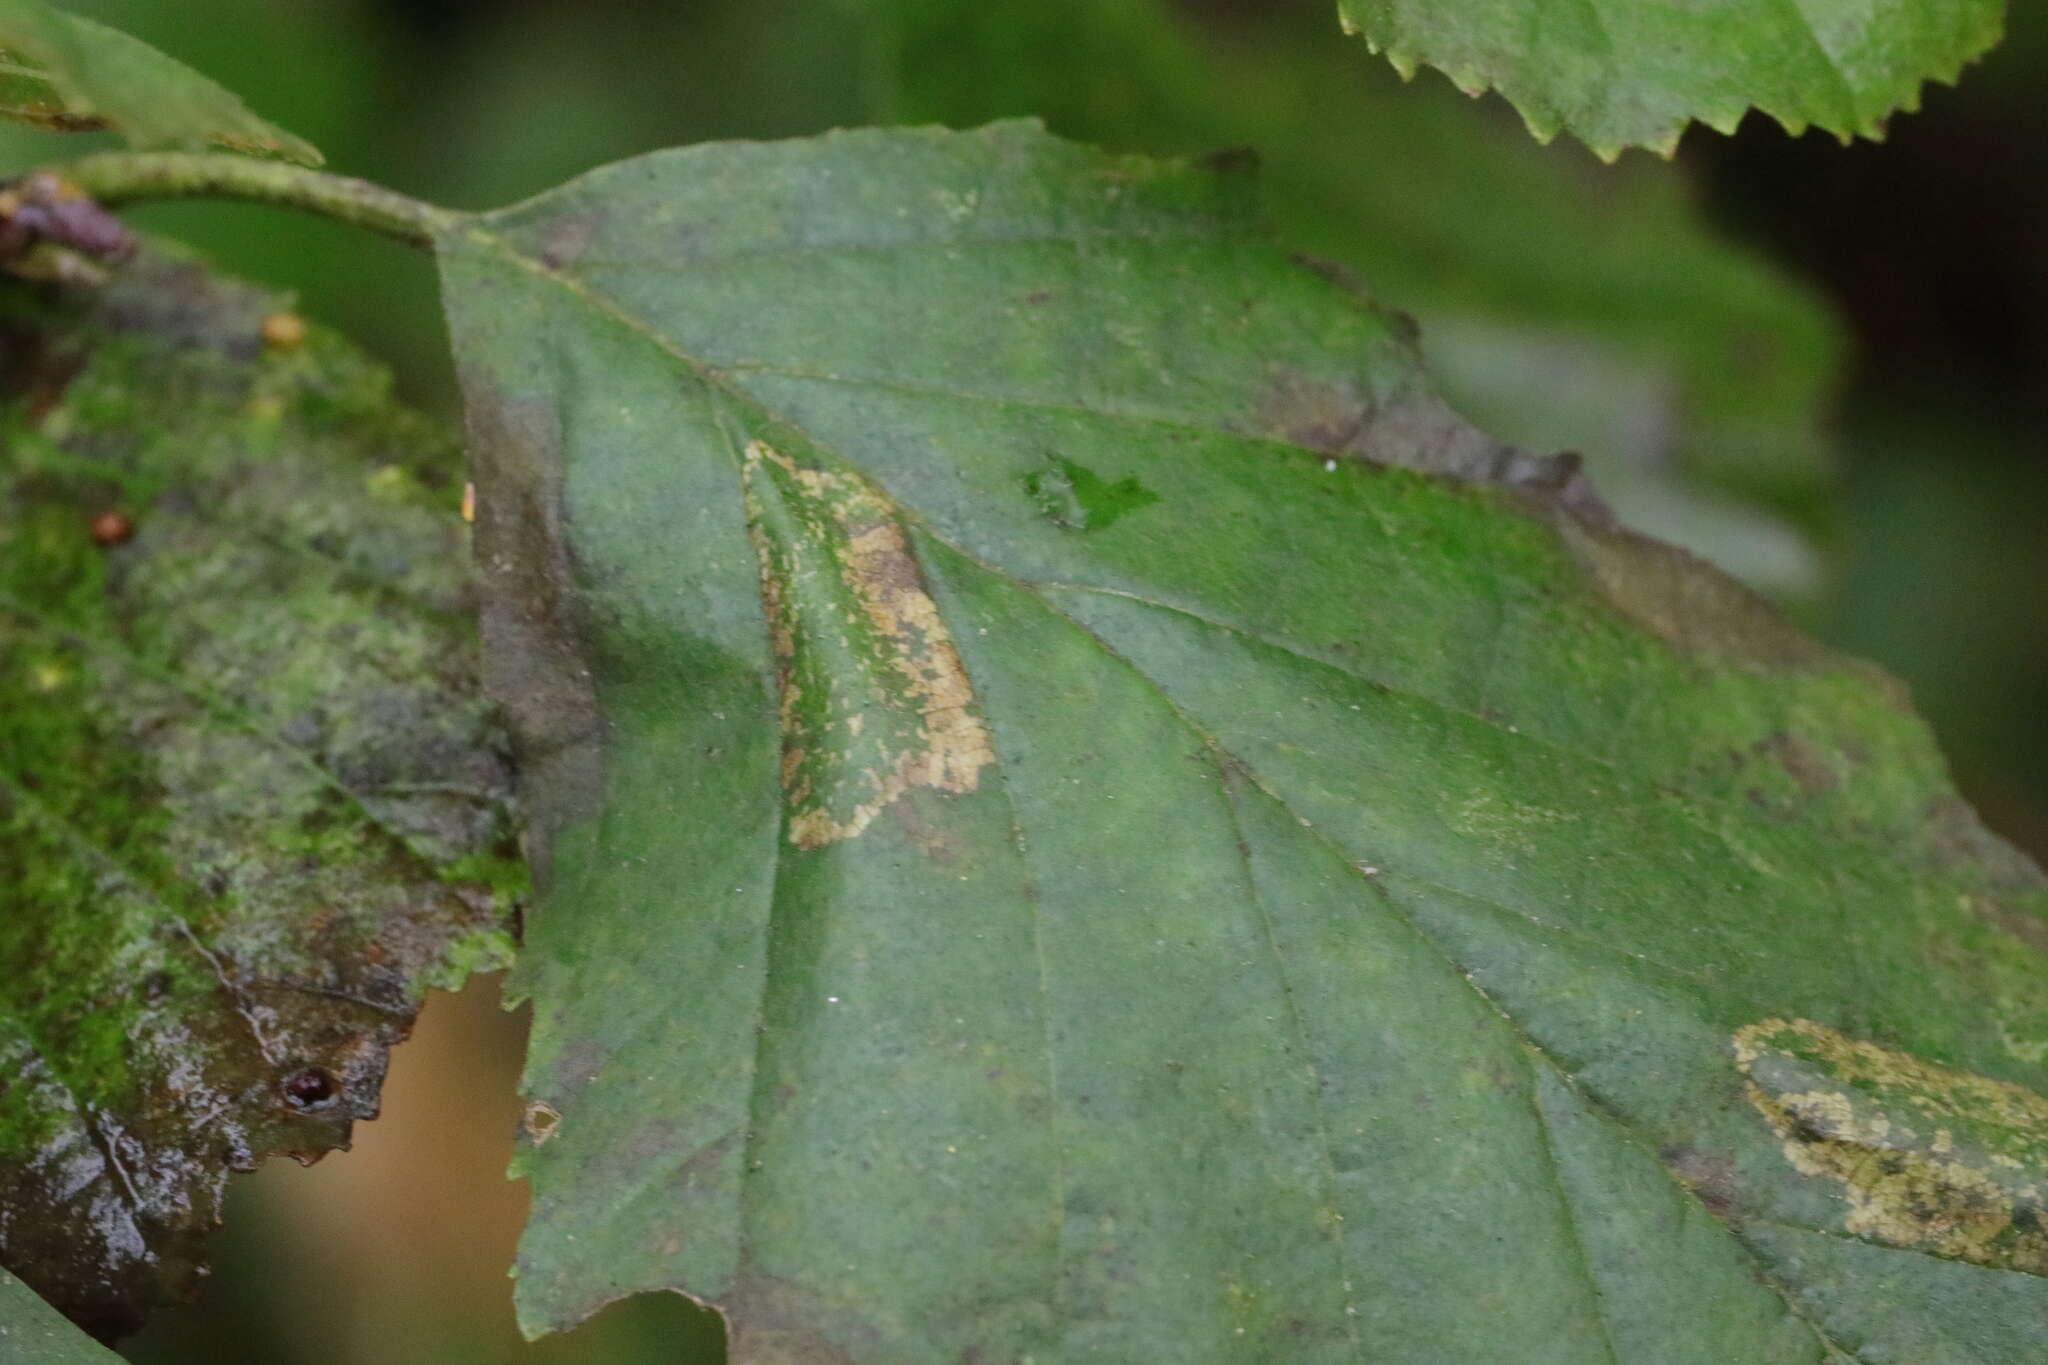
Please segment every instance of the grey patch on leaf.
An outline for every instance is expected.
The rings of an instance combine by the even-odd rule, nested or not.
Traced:
[[[833,1308],[802,1287],[743,1266],[731,1289],[715,1305],[727,1323],[730,1359],[740,1365],[856,1365],[859,1360],[873,1359],[881,1343],[874,1329],[851,1318],[845,1310]],[[843,1346],[827,1330],[857,1339]]]
[[[1874,666],[1834,655],[1788,622],[1765,599],[1704,560],[1678,548],[1618,525],[1593,526],[1568,518],[1552,518],[1561,537],[1588,574],[1594,587],[1611,607],[1679,649],[1766,669],[1798,670],[1823,668],[1855,671],[1887,691],[1904,707],[1903,688]]]
[[[550,270],[561,270],[573,267],[597,236],[605,221],[604,215],[596,211],[564,215],[551,222],[538,244],[540,263]]]
[[[578,592],[564,524],[559,436],[554,417],[543,406],[506,402],[480,374],[462,374],[470,462],[477,494],[473,553],[485,584],[479,616],[485,690],[502,708],[516,744],[516,761],[526,790],[559,793],[547,812],[535,811],[527,828],[526,853],[536,884],[546,881],[553,835],[578,812],[597,809],[603,794],[602,721],[574,605]]]
[[[122,269],[118,286],[99,293],[93,304],[94,320],[114,330],[141,332],[175,343],[212,349],[237,361],[254,361],[263,351],[262,318],[280,307],[282,300],[274,294],[238,282],[215,277],[201,261],[152,244]]]

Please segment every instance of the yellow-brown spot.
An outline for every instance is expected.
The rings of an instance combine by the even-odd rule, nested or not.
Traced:
[[[810,850],[859,835],[883,811],[916,786],[959,795],[974,791],[993,753],[960,658],[888,498],[856,474],[803,466],[755,440],[744,449],[750,528],[760,558],[762,592],[777,664],[784,749],[782,771],[791,843]]]
[[[1847,1206],[1843,1229],[1855,1236],[1993,1267],[2048,1275],[2048,1098],[2016,1085],[1941,1066],[1846,1035],[1810,1020],[1770,1019],[1739,1029],[1732,1040],[1737,1064],[1747,1077],[1746,1096],[1778,1136],[1785,1159],[1800,1173],[1837,1182]]]
[[[303,344],[307,335],[307,327],[302,317],[290,311],[279,311],[265,315],[260,326],[264,343],[273,349],[284,351],[295,349]]]

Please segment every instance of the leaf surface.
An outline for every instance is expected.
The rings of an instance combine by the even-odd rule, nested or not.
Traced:
[[[82,1325],[109,1339],[195,1286],[228,1173],[280,1152],[309,1159],[346,1142],[352,1120],[374,1114],[388,1047],[404,1036],[427,988],[510,959],[506,918],[521,881],[509,819],[510,775],[502,737],[478,688],[465,549],[447,437],[392,405],[388,377],[324,334],[281,348],[261,340],[274,297],[211,279],[200,267],[147,256],[92,297],[50,302],[18,285],[0,294],[7,391],[0,476],[0,1262]]]
[[[1697,552],[1765,592],[1798,599],[1816,591],[1821,565],[1784,513],[1811,519],[1831,483],[1825,426],[1838,385],[1840,341],[1828,311],[1808,287],[1709,229],[1678,172],[1640,158],[1613,167],[1549,153],[1439,82],[1412,88],[1352,46],[1330,42],[1327,0],[1266,6],[1201,24],[1169,0],[1046,0],[1027,6],[974,6],[924,0],[864,0],[880,103],[874,121],[972,126],[1000,116],[1039,114],[1060,134],[1141,151],[1186,153],[1242,144],[1255,150],[1270,212],[1289,244],[1357,271],[1374,298],[1417,317],[1430,370],[1452,403],[1491,433],[1528,448],[1578,450],[1605,496],[1630,525]]]
[[[1747,110],[1756,107],[1797,135],[1811,125],[1845,137],[1881,137],[1885,119],[1896,110],[1916,110],[1924,81],[1951,82],[2003,34],[2003,0],[1696,0],[1682,4],[1595,0],[1569,5],[1529,0],[1337,0],[1342,23],[1407,76],[1421,64],[1438,68],[1469,95],[1495,88],[1513,104],[1537,139],[1547,141],[1561,130],[1572,132],[1606,160],[1632,145],[1671,153],[1684,129],[1695,120],[1730,133]]]
[[[16,1365],[110,1365],[120,1359],[88,1338],[14,1276],[0,1268],[0,1357]]]
[[[215,147],[317,166],[323,158],[312,145],[254,115],[233,93],[155,48],[123,32],[34,0],[0,0],[0,115],[56,130],[114,129],[139,148]]]
[[[875,131],[786,144],[714,145],[631,160],[449,233],[439,246],[479,477],[487,677],[519,734],[543,898],[515,979],[535,1008],[524,1170],[535,1190],[516,1292],[529,1331],[557,1329],[636,1289],[680,1288],[726,1311],[738,1360],[1779,1361],[2032,1358],[2048,1297],[2038,1181],[2048,1156],[2041,876],[1978,829],[1890,681],[1814,646],[1696,560],[1618,529],[1570,466],[1488,441],[1428,395],[1401,322],[1268,243],[1240,175],[1100,154],[1011,123],[968,134]]]

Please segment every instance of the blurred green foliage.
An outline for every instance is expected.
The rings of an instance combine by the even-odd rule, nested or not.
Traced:
[[[1579,447],[1625,516],[1710,554],[1792,604],[1811,625],[1905,676],[1994,827],[2048,851],[2048,441],[2048,104],[2048,10],[2015,6],[2010,41],[1954,90],[1935,88],[1882,147],[1790,138],[1754,116],[1733,140],[1695,130],[1672,166],[1633,152],[1609,169],[1573,144],[1538,149],[1499,100],[1468,101],[1431,73],[1406,86],[1336,27],[1329,0],[1052,0],[1000,7],[963,0],[368,0],[74,0],[73,8],[165,48],[325,150],[331,167],[459,208],[502,205],[634,152],[713,138],[790,136],[836,125],[1040,114],[1059,132],[1138,151],[1193,154],[1239,145],[1258,149],[1278,230],[1421,320],[1427,354],[1448,391],[1485,426],[1534,447]],[[511,1344],[509,1296],[485,1308],[448,1294],[439,1326],[393,1314],[389,1349],[351,1355],[312,1282],[278,1292],[280,1236],[253,1193],[231,1212],[226,1254],[209,1307],[168,1318],[138,1359],[224,1361],[690,1360],[674,1323],[707,1321],[677,1300],[610,1310],[584,1332],[526,1352]],[[413,400],[452,413],[454,392],[430,260],[362,233],[281,211],[230,204],[170,204],[137,211],[138,223],[201,247],[233,271],[298,291],[304,307],[390,361]],[[0,170],[73,155],[99,139],[0,129]],[[517,1046],[503,1034],[461,1063],[512,1083],[481,1063]],[[271,1172],[250,1185],[268,1192],[296,1172]]]
[[[131,35],[38,0],[5,0],[0,5],[0,112],[35,125],[71,131],[99,128],[115,130],[134,147],[196,150],[215,147],[317,167],[321,159],[316,148],[254,116],[231,91]]]

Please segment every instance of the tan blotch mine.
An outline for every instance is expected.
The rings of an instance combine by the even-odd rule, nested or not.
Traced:
[[[958,653],[887,498],[856,474],[804,467],[756,439],[745,446],[744,465],[750,528],[761,564],[762,592],[777,661],[783,750],[782,781],[789,806],[788,837],[798,848],[813,849],[860,835],[879,814],[915,786],[961,795],[977,789],[980,770],[995,758]]]
[[[535,1147],[542,1146],[552,1139],[558,1130],[561,1118],[559,1110],[544,1101],[531,1100],[522,1113],[521,1130],[526,1139]]]
[[[1837,1182],[1848,1205],[1843,1229],[1852,1235],[1991,1267],[2048,1275],[2048,1098],[2016,1085],[1940,1066],[1848,1036],[1811,1020],[1770,1019],[1743,1027],[1732,1037],[1736,1061],[1748,1079],[1745,1093],[1779,1138],[1785,1159],[1800,1173]]]

